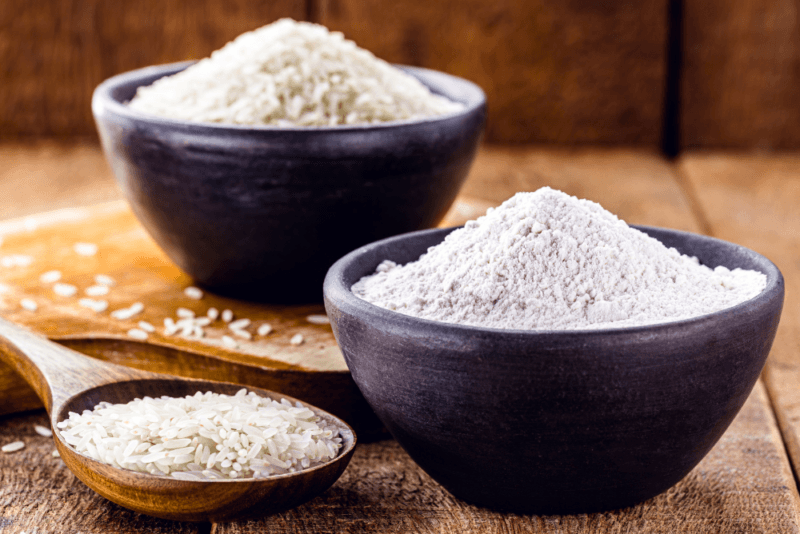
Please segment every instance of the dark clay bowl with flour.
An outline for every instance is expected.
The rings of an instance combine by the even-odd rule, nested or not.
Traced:
[[[139,220],[170,258],[201,285],[239,296],[283,302],[320,300],[320,285],[329,266],[350,250],[378,239],[437,225],[453,202],[470,168],[484,127],[486,108],[484,92],[471,82],[439,72],[419,68],[401,67],[436,93],[465,104],[462,112],[431,118],[374,125],[295,128],[257,127],[200,123],[166,119],[138,112],[125,105],[134,95],[137,88],[190,66],[190,62],[140,69],[110,78],[95,90],[92,106],[103,148],[120,187]]]
[[[451,229],[414,232],[361,247],[338,261],[329,271],[324,284],[325,304],[338,342],[357,385],[380,419],[414,460],[453,495],[474,504],[524,513],[555,514],[594,512],[630,506],[661,493],[682,479],[705,455],[725,431],[749,395],[763,367],[775,335],[783,303],[784,285],[781,273],[768,259],[743,247],[708,237],[671,230],[639,227],[648,234],[713,268],[718,265],[756,270],[767,274],[767,288],[755,298],[722,311],[672,323],[604,330],[542,331],[505,330],[456,325],[416,318],[378,307],[356,297],[349,288],[387,258],[401,265],[417,259],[429,247],[440,243]]]

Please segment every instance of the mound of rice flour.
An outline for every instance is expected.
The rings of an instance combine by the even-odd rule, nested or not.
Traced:
[[[132,109],[164,117],[191,121],[248,125],[303,126],[327,126],[378,123],[435,116],[454,112],[464,108],[461,104],[433,94],[420,82],[343,37],[340,32],[329,32],[324,26],[282,19],[274,23],[241,35],[207,58],[175,75],[157,80],[151,86],[141,87],[129,104]]]
[[[721,267],[711,269],[631,227],[593,201],[581,200],[548,187],[532,193],[519,193],[480,218],[449,234],[443,242],[429,249],[417,261],[401,266],[389,261],[381,262],[375,274],[363,278],[352,287],[354,294],[377,305],[409,315],[444,322],[505,329],[555,330],[622,327],[667,322],[701,315],[727,308],[756,296],[766,286],[766,276],[759,272]]]

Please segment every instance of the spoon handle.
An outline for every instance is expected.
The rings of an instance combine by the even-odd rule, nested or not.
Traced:
[[[0,318],[0,358],[14,368],[34,390],[50,413],[53,406],[59,406],[74,394],[92,387],[119,381],[148,376],[148,373],[93,359],[50,341],[24,328]]]

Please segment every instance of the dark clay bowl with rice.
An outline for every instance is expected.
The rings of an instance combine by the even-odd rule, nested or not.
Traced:
[[[467,175],[483,131],[486,112],[485,94],[475,84],[450,75],[420,68],[399,67],[425,84],[432,92],[464,104],[461,112],[424,119],[372,125],[292,128],[207,124],[162,118],[138,112],[125,106],[139,87],[189,67],[190,62],[144,68],[110,78],[95,90],[92,107],[104,151],[121,189],[139,220],[173,261],[200,284],[229,295],[280,302],[319,301],[321,281],[330,265],[345,253],[367,243],[393,235],[435,226],[450,207]]]
[[[345,256],[331,267],[324,284],[325,305],[337,340],[359,389],[381,420],[413,459],[431,476],[455,496],[473,504],[524,513],[551,514],[586,513],[621,508],[639,503],[670,488],[694,468],[722,435],[747,398],[759,376],[775,336],[785,294],[782,275],[771,261],[744,247],[707,237],[672,230],[638,227],[651,236],[706,265],[757,270],[767,275],[767,287],[756,297],[723,311],[671,323],[605,330],[533,331],[481,328],[436,322],[400,314],[368,303],[353,294],[349,288],[386,258],[403,265],[442,241],[451,229],[429,230],[398,236],[365,246]]]

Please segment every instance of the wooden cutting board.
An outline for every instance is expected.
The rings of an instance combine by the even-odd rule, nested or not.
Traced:
[[[380,431],[381,426],[355,386],[329,325],[311,323],[308,316],[325,314],[322,304],[297,306],[275,306],[230,299],[205,290],[202,300],[191,299],[182,292],[193,281],[170,262],[122,201],[88,207],[62,210],[0,223],[0,312],[4,317],[28,327],[57,342],[97,358],[137,368],[189,377],[229,381],[278,391],[304,400],[344,418],[364,437]],[[200,317],[211,307],[232,310],[236,318],[249,318],[253,323],[248,329],[254,336],[252,341],[236,338],[239,347],[229,348],[222,343],[222,334],[232,335],[220,318],[207,327],[203,338],[164,335],[164,317],[177,319],[176,312],[180,306],[194,311]],[[0,415],[40,407],[38,399],[17,374],[0,361]],[[109,275],[115,282],[106,295],[93,298],[107,300],[109,309],[99,313],[78,304],[97,274]],[[486,206],[462,202],[454,206],[444,224],[458,224],[479,214]],[[76,286],[79,292],[69,297],[57,295],[52,284],[39,281],[42,273],[54,270],[61,271],[61,282]],[[157,327],[144,342],[134,339],[126,333],[143,320]],[[128,320],[113,319],[111,312],[128,306],[141,301],[145,310]],[[87,257],[75,251],[76,243],[97,244],[97,253]],[[259,325],[269,323],[274,330],[266,336],[255,335]],[[36,301],[37,311],[29,311],[20,304],[23,297]],[[298,334],[304,337],[301,345],[289,341]]]

